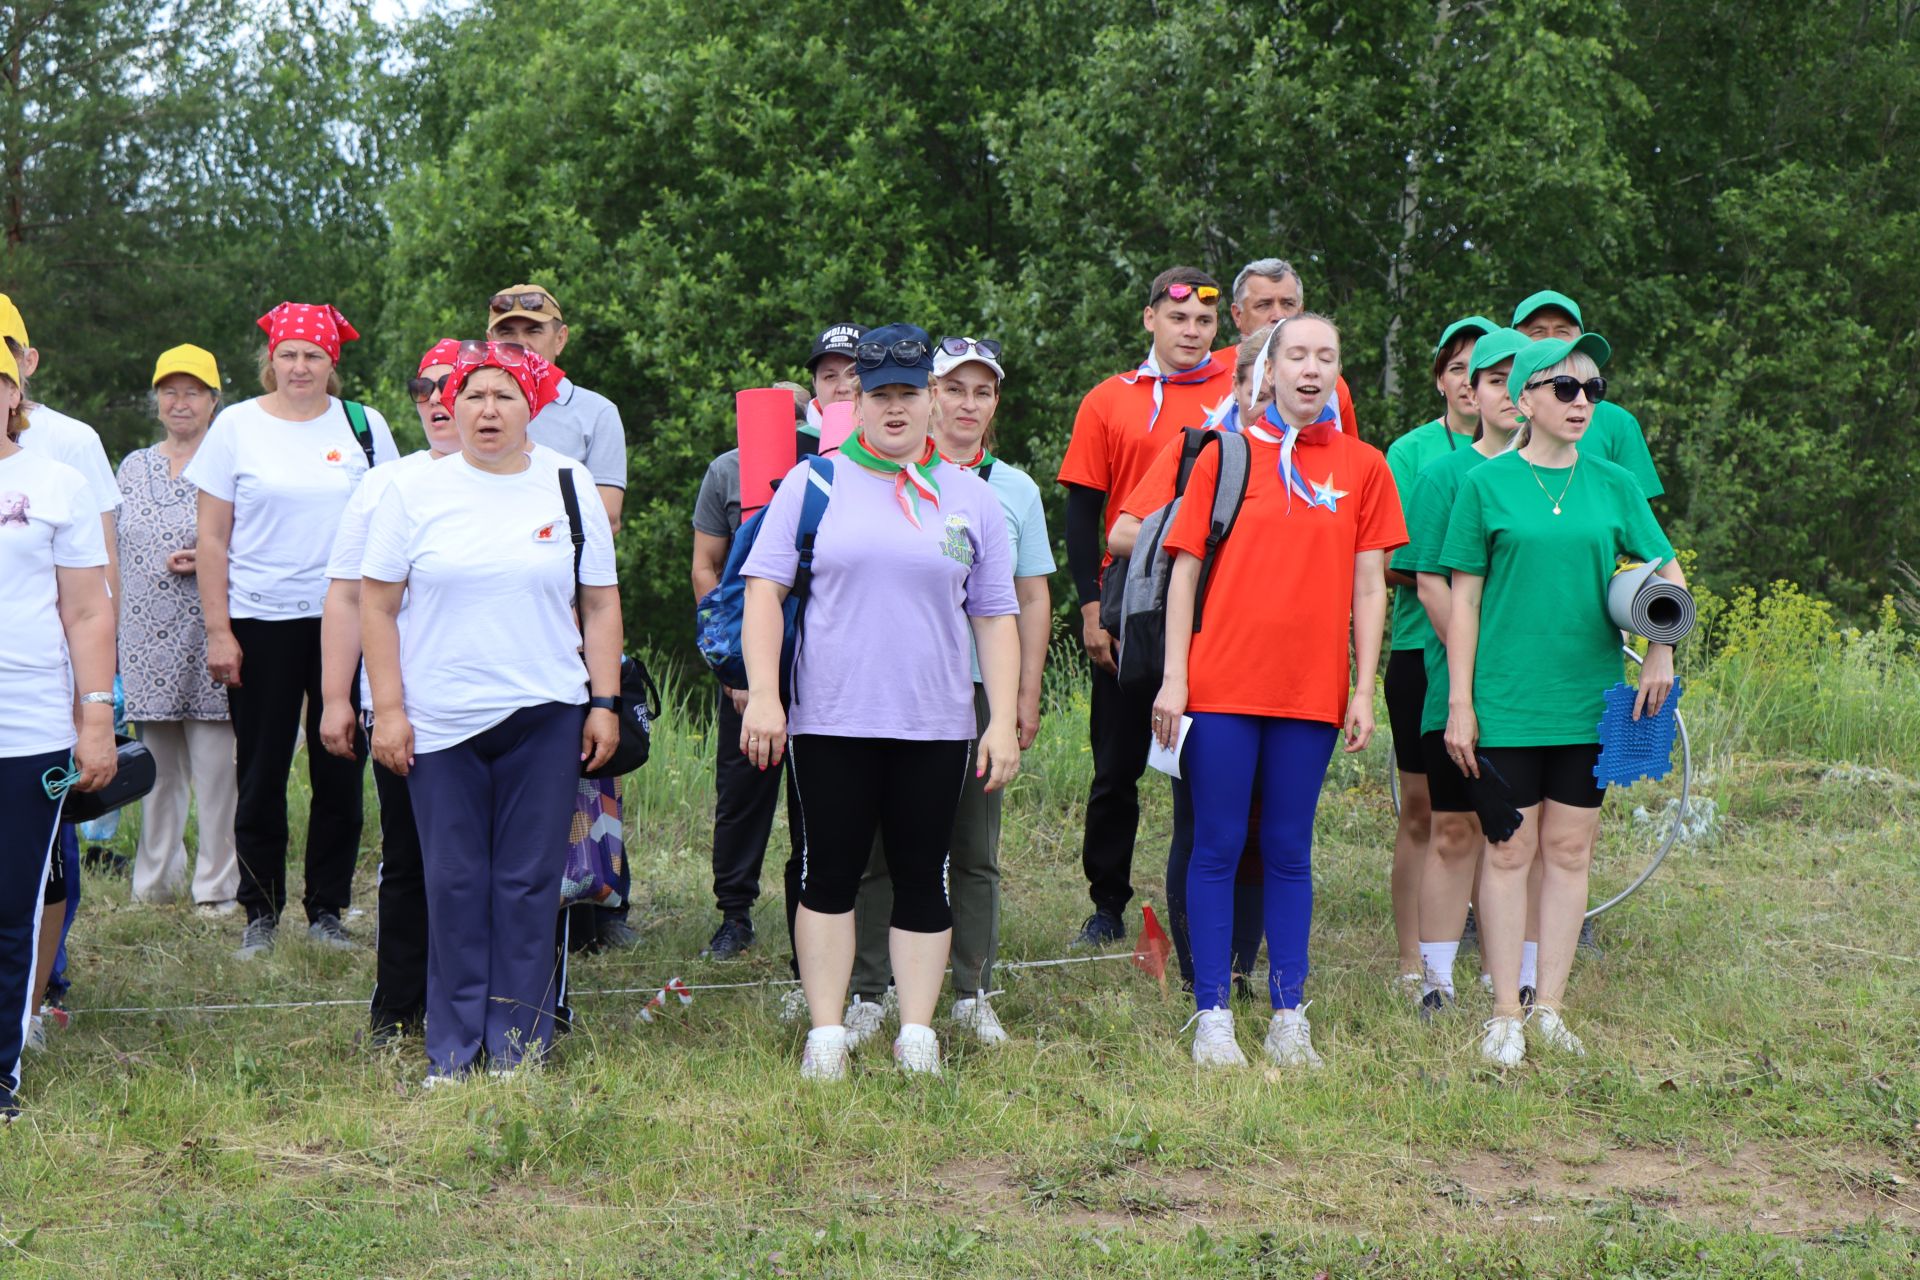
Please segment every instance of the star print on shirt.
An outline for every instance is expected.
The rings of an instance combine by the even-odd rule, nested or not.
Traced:
[[[1325,481],[1312,482],[1312,505],[1325,507],[1330,511],[1337,511],[1337,500],[1348,496],[1348,491],[1333,488],[1331,472]]]

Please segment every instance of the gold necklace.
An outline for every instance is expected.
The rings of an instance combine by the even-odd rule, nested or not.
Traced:
[[[1553,504],[1551,513],[1558,517],[1562,512],[1561,504],[1570,488],[1578,465],[1578,455],[1576,454],[1574,464],[1570,467],[1568,479],[1559,498],[1554,497],[1541,480],[1531,461],[1523,458],[1542,492]]]

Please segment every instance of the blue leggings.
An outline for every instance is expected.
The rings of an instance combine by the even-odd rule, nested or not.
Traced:
[[[1231,988],[1230,956],[1236,873],[1247,838],[1248,817],[1257,788],[1262,807],[1258,836],[1265,876],[1265,927],[1268,945],[1270,994],[1274,1009],[1299,1007],[1308,971],[1308,936],[1312,911],[1311,839],[1317,802],[1338,730],[1328,723],[1232,714],[1195,712],[1183,749],[1182,772],[1190,780],[1195,813],[1194,849],[1188,872],[1188,920],[1194,959],[1196,1007],[1201,1010],[1227,1007]]]

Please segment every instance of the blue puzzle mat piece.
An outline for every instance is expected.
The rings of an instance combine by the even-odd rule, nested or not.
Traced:
[[[1607,690],[1603,714],[1597,726],[1601,751],[1593,772],[1599,784],[1629,786],[1643,778],[1656,782],[1670,774],[1677,726],[1676,710],[1682,694],[1682,683],[1677,679],[1660,713],[1633,721],[1632,715],[1637,689],[1622,682]]]

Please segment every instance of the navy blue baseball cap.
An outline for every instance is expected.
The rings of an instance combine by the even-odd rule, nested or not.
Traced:
[[[806,365],[809,372],[813,372],[822,359],[830,355],[835,355],[853,359],[855,355],[855,348],[863,333],[861,326],[851,322],[836,322],[821,331],[814,341]]]
[[[928,383],[933,367],[933,344],[926,330],[916,325],[897,323],[878,327],[863,334],[855,349],[855,361],[863,391],[871,391],[883,386],[904,385],[924,388]]]

